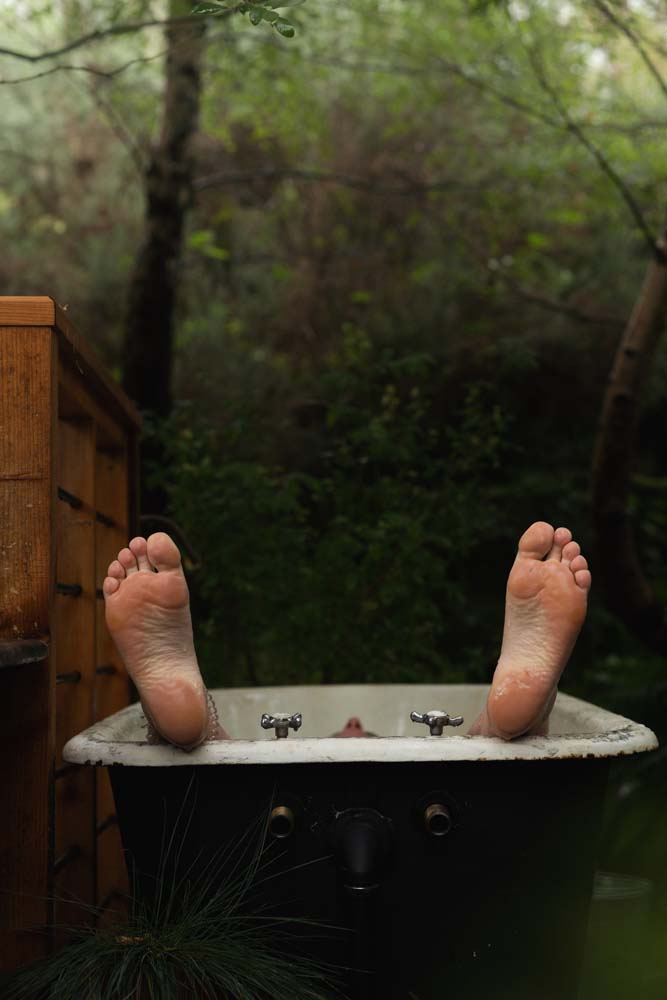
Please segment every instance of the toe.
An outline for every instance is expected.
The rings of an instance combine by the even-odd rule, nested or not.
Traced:
[[[137,572],[138,568],[136,558],[133,552],[128,548],[124,548],[119,552],[118,559],[128,576],[133,573]]]
[[[552,526],[545,522],[535,522],[528,528],[519,541],[518,548],[520,557],[541,560],[550,549],[553,543],[554,534],[554,530]]]
[[[580,545],[575,541],[570,541],[563,547],[562,558],[563,563],[570,564],[580,553]]]
[[[142,571],[152,571],[153,569],[147,554],[147,543],[145,538],[139,536],[132,539],[129,544],[130,549],[136,558],[139,570]]]
[[[572,540],[572,534],[570,530],[564,527],[559,527],[554,533],[552,546],[547,556],[547,559],[561,561],[564,547]]]
[[[177,547],[170,537],[165,532],[159,532],[151,535],[147,541],[147,554],[151,564],[159,571],[166,571],[178,569],[181,563],[180,553]]]
[[[575,582],[581,589],[587,592],[591,586],[591,573],[585,568],[575,572]]]
[[[110,596],[118,590],[120,586],[120,581],[118,578],[111,576],[107,576],[103,583],[103,592],[106,597]]]
[[[588,569],[588,564],[586,559],[583,555],[578,555],[571,561],[570,566],[571,571],[575,574],[580,571]]]
[[[118,560],[114,560],[109,566],[107,572],[107,576],[115,578],[119,580],[119,581],[125,578],[125,569]]]

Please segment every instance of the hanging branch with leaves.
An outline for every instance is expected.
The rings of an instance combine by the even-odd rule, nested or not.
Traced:
[[[295,26],[289,19],[277,13],[279,9],[291,8],[301,6],[306,0],[262,0],[258,2],[254,0],[246,0],[242,3],[232,2],[232,0],[210,0],[210,2],[197,3],[193,9],[193,14],[211,17],[220,16],[226,16],[233,12],[237,12],[247,16],[250,23],[256,26],[264,21],[269,23],[279,35],[289,38],[295,36]]]

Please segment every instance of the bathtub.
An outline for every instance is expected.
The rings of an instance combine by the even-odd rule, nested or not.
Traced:
[[[464,992],[472,1000],[575,1000],[610,760],[655,749],[658,741],[646,727],[561,693],[556,700],[549,735],[510,742],[464,735],[484,704],[488,688],[481,685],[348,685],[214,690],[221,720],[234,739],[205,745],[191,753],[146,743],[141,707],[134,705],[84,731],[64,747],[67,762],[109,768],[127,861],[137,892],[149,896],[157,886],[159,847],[174,826],[182,828],[170,878],[200,870],[227,844],[239,843],[261,814],[268,817],[267,840],[272,875],[261,891],[273,914],[320,920],[328,929],[318,936],[302,935],[296,947],[343,970],[344,993],[354,1000],[431,1000]],[[466,719],[462,728],[445,727],[438,736],[409,716],[437,709]],[[283,739],[260,725],[261,716],[301,715],[301,726]],[[344,739],[331,736],[355,715],[374,736]]]

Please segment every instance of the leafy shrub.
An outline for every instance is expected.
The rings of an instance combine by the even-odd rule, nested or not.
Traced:
[[[401,354],[386,348],[374,354],[363,337],[349,335],[342,354],[320,376],[314,389],[319,405],[315,438],[319,444],[301,468],[273,466],[258,458],[259,418],[229,411],[223,429],[208,426],[189,410],[182,410],[160,432],[170,459],[166,482],[171,512],[205,559],[195,583],[198,649],[209,682],[233,683],[405,681],[464,677],[461,647],[479,648],[478,619],[470,613],[463,581],[471,554],[492,533],[497,516],[492,499],[479,485],[498,468],[504,452],[507,421],[483,384],[473,383],[464,390],[455,422],[443,423],[437,417],[434,387],[439,383],[438,361],[432,354]]]

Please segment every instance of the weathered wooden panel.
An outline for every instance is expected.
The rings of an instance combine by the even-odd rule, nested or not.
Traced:
[[[47,329],[0,328],[0,480],[0,638],[13,639],[49,635],[49,602],[51,594],[51,563],[52,541],[51,508],[54,486],[52,474],[53,454],[52,446],[55,399],[54,370],[54,345],[51,332]]]
[[[59,387],[59,411],[62,419],[78,421],[83,415],[95,420],[98,447],[104,448],[111,452],[123,452],[126,444],[126,430],[108,414],[96,398],[90,394],[89,389],[81,373],[75,368],[65,365],[60,360],[58,377]]]
[[[128,446],[122,451],[111,453],[98,449],[96,456],[96,473],[95,477],[97,521],[96,528],[96,579],[99,592],[109,564],[115,559],[120,549],[127,545],[130,537]],[[99,833],[97,848],[97,903],[103,906],[107,900],[111,906],[105,920],[113,918],[114,907],[122,906],[122,897],[128,893],[129,889],[119,830],[114,820],[115,808],[112,792],[106,771],[99,771],[97,778],[97,812]],[[125,668],[106,627],[103,600],[98,600],[96,637],[97,653],[94,714],[97,721],[127,706],[130,694],[130,682]]]
[[[50,297],[38,296],[34,297],[24,296],[5,296],[0,298],[0,326],[6,326],[53,327],[55,323],[56,311],[56,304]]]
[[[50,641],[50,608],[54,579],[52,553],[54,545],[52,515],[54,489],[53,466],[54,419],[56,410],[55,345],[51,331],[45,328],[25,329],[0,327],[0,641],[31,637]],[[2,722],[3,752],[0,756],[0,814],[5,818],[0,827],[0,947],[0,968],[10,968],[44,953],[50,942],[45,927],[50,922],[49,873],[51,858],[49,790],[54,734],[52,719],[52,666],[48,659],[0,670],[0,718]]]
[[[103,516],[99,523],[103,526],[107,524],[121,530],[124,534],[123,545],[128,543],[128,452],[127,439],[125,439],[123,448],[110,452],[99,446],[99,441],[96,457],[95,485],[96,491],[96,510]]]
[[[0,710],[5,748],[0,758],[0,814],[10,820],[0,825],[0,973],[41,956],[51,946],[53,921],[77,925],[91,918],[90,905],[104,903],[104,922],[114,918],[127,885],[107,775],[98,784],[93,769],[66,767],[60,753],[68,737],[128,703],[130,684],[106,629],[100,590],[108,562],[127,541],[136,518],[136,447],[138,415],[118,385],[104,372],[89,345],[74,331],[63,311],[50,298],[0,298],[0,642],[10,642],[0,660]],[[31,653],[13,666],[14,651],[27,649]]]
[[[93,716],[96,644],[95,527],[95,426],[93,420],[82,415],[77,422],[59,419],[57,432],[58,446],[57,481],[71,496],[70,500],[58,498],[56,562],[57,590],[55,602],[56,680],[55,862],[57,869],[54,882],[56,924],[69,926],[89,922],[90,914],[78,901],[90,904],[94,898],[95,870],[95,775],[93,770],[84,768],[73,771],[64,768],[60,751],[69,738],[88,726]]]
[[[129,892],[127,873],[124,860],[122,843],[116,817],[115,803],[106,769],[100,769],[98,776],[97,896],[97,904],[104,909],[106,903],[113,901],[113,905],[117,907],[122,905],[122,900]]]

